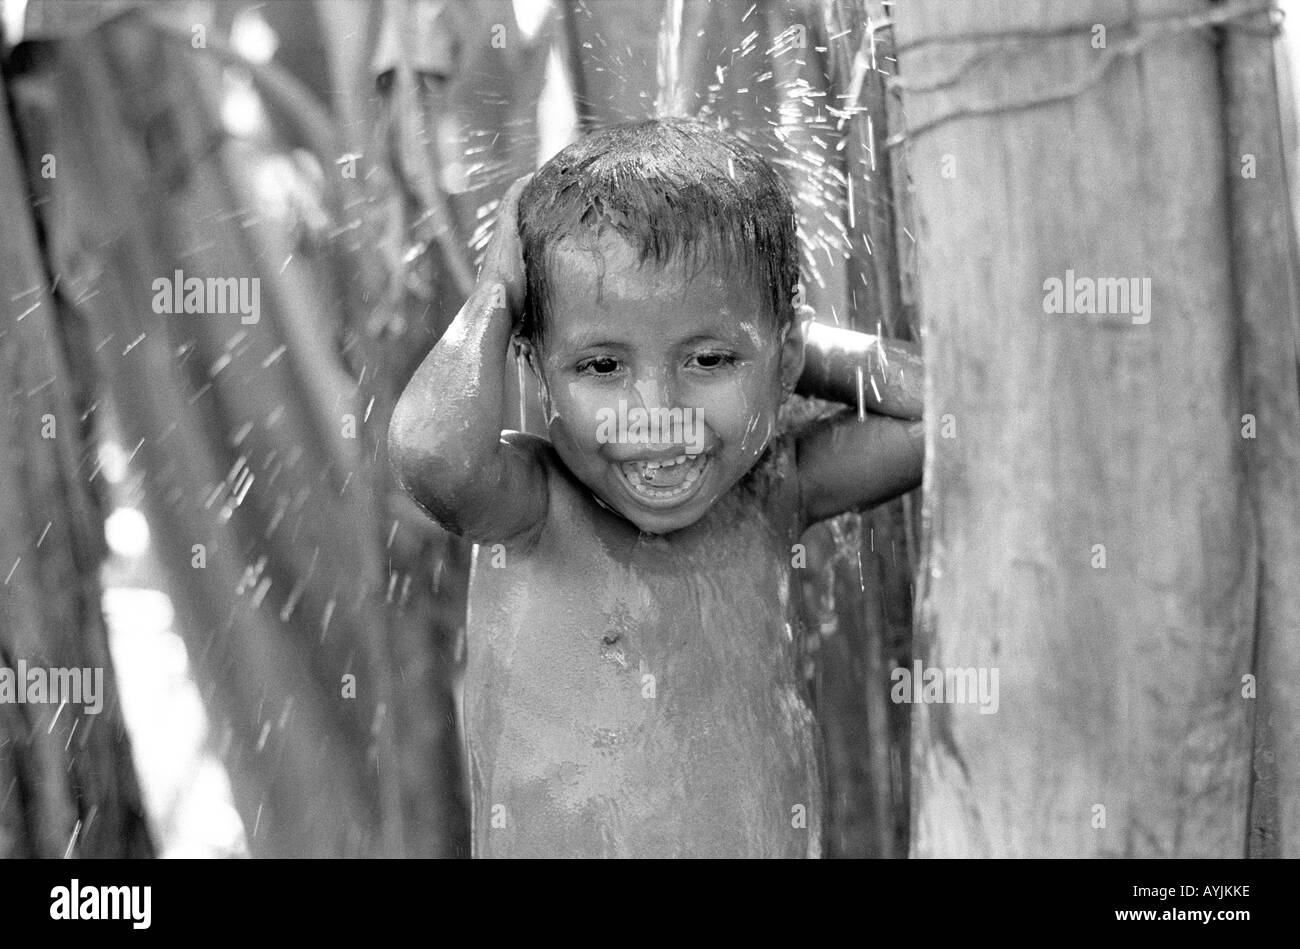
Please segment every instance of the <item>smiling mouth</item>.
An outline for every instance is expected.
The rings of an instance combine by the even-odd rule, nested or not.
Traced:
[[[634,496],[641,501],[657,505],[677,502],[693,493],[708,464],[708,456],[702,453],[694,456],[681,455],[676,458],[658,462],[624,462],[616,466]]]

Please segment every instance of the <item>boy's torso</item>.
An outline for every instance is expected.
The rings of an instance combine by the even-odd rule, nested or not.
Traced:
[[[822,795],[817,728],[803,694],[798,658],[802,635],[790,584],[791,545],[798,541],[798,492],[791,441],[782,438],[749,477],[717,502],[702,521],[665,539],[647,536],[601,506],[556,463],[550,474],[548,521],[526,552],[479,546],[471,580],[464,708],[473,797],[473,847],[475,856],[817,856],[821,848]]]

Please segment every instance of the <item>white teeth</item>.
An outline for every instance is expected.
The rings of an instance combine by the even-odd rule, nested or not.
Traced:
[[[662,468],[671,467],[686,462],[687,456],[683,454],[672,459],[653,461],[648,461],[643,463],[645,470],[655,470]]]
[[[626,480],[635,493],[651,499],[660,500],[670,499],[688,493],[698,480],[705,466],[705,455],[690,457],[690,466],[681,476],[681,482],[671,486],[651,484],[655,477],[654,473],[660,469],[686,463],[688,457],[684,455],[671,461],[659,462],[632,462],[624,463],[619,466]]]

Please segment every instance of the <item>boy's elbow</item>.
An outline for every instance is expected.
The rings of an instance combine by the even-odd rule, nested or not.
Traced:
[[[454,508],[455,496],[472,480],[469,466],[456,464],[457,454],[438,436],[436,428],[427,418],[416,418],[399,403],[390,421],[387,436],[388,461],[398,483],[419,505],[429,511],[446,526],[445,514]]]
[[[390,464],[398,481],[410,493],[412,480],[417,468],[420,455],[417,421],[410,409],[408,401],[404,395],[396,405],[389,422],[386,444]]]
[[[395,413],[389,428],[387,441],[390,465],[399,484],[412,499],[446,530],[471,540],[478,540],[479,528],[489,529],[499,514],[501,496],[500,469],[491,459],[479,460],[451,438],[440,438],[437,426],[426,419],[416,423],[416,427]]]

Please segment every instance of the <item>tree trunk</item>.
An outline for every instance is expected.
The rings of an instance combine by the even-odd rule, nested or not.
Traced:
[[[1258,586],[1254,670],[1259,682],[1255,737],[1255,782],[1252,795],[1250,855],[1300,857],[1300,636],[1300,586],[1295,582],[1300,566],[1300,392],[1297,387],[1296,327],[1300,327],[1300,299],[1296,283],[1300,268],[1292,217],[1274,59],[1274,44],[1266,14],[1246,22],[1251,31],[1229,30],[1223,49],[1225,94],[1226,160],[1229,171],[1234,300],[1240,320],[1241,411],[1251,415],[1260,429],[1245,451],[1249,493],[1257,529]]]
[[[147,857],[153,854],[116,691],[97,572],[104,553],[103,513],[93,492],[90,431],[94,423],[88,376],[93,370],[76,349],[78,330],[50,291],[50,274],[42,258],[18,146],[11,131],[9,97],[0,78],[0,217],[5,231],[0,243],[0,307],[5,312],[0,337],[0,372],[7,401],[0,420],[0,596],[0,667],[16,672],[21,661],[31,668],[98,669],[103,673],[103,710],[92,714],[85,704],[15,704],[15,695],[0,703],[0,857]]]
[[[1255,699],[1242,678],[1258,671],[1261,693],[1278,684],[1253,662],[1256,630],[1269,573],[1295,575],[1296,562],[1258,563],[1261,549],[1290,557],[1249,501],[1257,473],[1251,457],[1294,457],[1293,410],[1271,363],[1255,442],[1243,437],[1243,381],[1258,374],[1241,363],[1258,338],[1238,311],[1239,259],[1228,181],[1239,165],[1225,160],[1222,87],[1216,46],[1203,34],[1162,23],[1138,52],[1125,18],[1199,13],[1204,5],[1183,0],[1093,1],[1063,6],[921,0],[896,8],[920,233],[920,281],[928,376],[927,515],[929,559],[917,654],[928,666],[997,671],[1001,690],[995,715],[973,703],[919,704],[914,711],[915,801],[913,852],[920,856],[1240,856],[1245,853]],[[1074,278],[1150,278],[1147,312],[1052,312],[1048,281]],[[1050,30],[1071,23],[1086,25],[1042,40],[955,41],[966,34]],[[1020,100],[1054,90],[1061,96],[1035,106]],[[1270,334],[1290,318],[1275,312]]]

